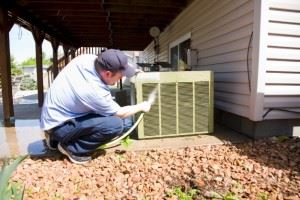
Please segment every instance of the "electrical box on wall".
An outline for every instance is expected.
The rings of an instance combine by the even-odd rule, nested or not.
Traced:
[[[194,66],[198,64],[197,61],[198,53],[197,49],[188,49],[187,52],[187,65],[190,67]]]

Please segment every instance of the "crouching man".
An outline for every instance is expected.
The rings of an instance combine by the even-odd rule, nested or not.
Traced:
[[[57,149],[74,163],[81,164],[91,160],[91,154],[101,145],[108,142],[115,137],[123,133],[124,129],[128,129],[125,124],[125,119],[139,112],[150,112],[151,104],[147,101],[134,105],[121,107],[113,100],[110,92],[109,85],[113,85],[119,81],[123,76],[130,77],[141,71],[128,64],[127,57],[123,52],[113,49],[109,49],[97,56],[88,54],[79,56],[73,59],[58,75],[47,92],[42,109],[40,126],[44,130],[47,144],[50,149]]]

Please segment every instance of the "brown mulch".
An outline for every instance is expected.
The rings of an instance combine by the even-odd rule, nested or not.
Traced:
[[[39,159],[27,159],[22,162],[12,177],[14,181],[25,183],[25,199],[42,199],[99,200],[103,199],[114,200],[129,199],[146,200],[155,199],[159,200],[166,199],[185,199],[179,196],[180,191],[187,196],[192,189],[197,192],[192,199],[280,199],[293,200],[300,199],[300,138],[272,138],[239,144],[203,146],[173,150],[169,149],[133,152],[133,151],[107,153],[99,156],[88,163],[83,165],[72,164],[63,156]]]

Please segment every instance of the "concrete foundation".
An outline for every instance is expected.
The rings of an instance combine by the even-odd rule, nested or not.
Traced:
[[[283,136],[281,135],[290,136],[296,136],[300,137],[300,119],[281,119],[267,120],[255,122],[243,117],[224,111],[219,109],[215,109],[215,120],[219,123],[236,131],[240,133],[248,136],[255,139],[266,137],[277,136]]]

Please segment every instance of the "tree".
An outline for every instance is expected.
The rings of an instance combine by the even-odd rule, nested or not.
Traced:
[[[17,66],[14,56],[11,56],[11,74],[12,76],[16,76],[22,74],[22,70],[19,68]]]
[[[31,57],[21,63],[22,66],[35,66],[36,64],[36,59],[33,57]],[[42,61],[43,65],[50,65],[51,63],[50,59],[46,57],[46,56],[45,52],[42,52]]]
[[[36,65],[36,59],[32,57],[29,58],[21,63],[22,66],[32,66]]]
[[[45,53],[43,51],[42,56],[42,61],[43,65],[50,65],[51,63],[50,58],[47,58]]]

